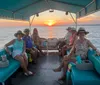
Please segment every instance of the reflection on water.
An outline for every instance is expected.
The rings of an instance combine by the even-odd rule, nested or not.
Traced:
[[[48,38],[53,38],[53,27],[48,27]]]

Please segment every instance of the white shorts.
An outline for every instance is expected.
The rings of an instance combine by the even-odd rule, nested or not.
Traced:
[[[16,50],[12,52],[12,56],[13,58],[17,56],[17,55],[21,55],[22,53],[22,51],[18,50]]]

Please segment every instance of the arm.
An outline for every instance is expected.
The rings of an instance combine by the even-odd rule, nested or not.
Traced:
[[[76,41],[77,41],[78,37],[75,33],[74,35],[72,44],[73,46]]]
[[[7,47],[13,44],[15,40],[14,38],[13,40],[12,40],[6,44],[5,43],[5,47]]]
[[[97,52],[98,55],[100,55],[100,53],[94,45],[88,40],[88,43],[89,47],[90,47]]]
[[[88,39],[88,43],[89,47],[90,47],[94,50],[98,50],[97,49]]]
[[[23,43],[23,52],[22,53],[26,52],[26,45],[24,41]]]
[[[71,58],[75,51],[75,45],[77,43],[74,43],[74,45],[73,45],[69,54],[70,55],[68,55],[63,59],[66,60],[67,60]]]
[[[8,48],[8,46],[12,45],[15,41],[15,39],[12,40],[6,44],[5,45],[5,50],[10,54],[11,54]]]
[[[71,57],[75,51],[75,44],[74,44],[71,49],[70,53],[69,53],[68,57]]]

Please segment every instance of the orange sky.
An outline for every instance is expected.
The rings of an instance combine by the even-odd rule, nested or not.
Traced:
[[[39,14],[39,17],[35,17],[34,21],[33,21],[32,25],[43,25],[41,26],[50,25],[48,26],[55,25],[65,25],[73,23],[73,22],[70,16],[69,15],[65,15],[65,12],[57,11],[56,10],[52,13],[49,13],[49,11],[46,11]],[[95,23],[100,24],[100,15],[99,17],[100,12],[98,12],[93,14],[92,14],[86,17],[79,19],[78,22],[80,24],[87,24],[85,23],[90,24],[97,24]],[[21,26],[28,26],[29,23],[26,21],[20,21],[10,20],[0,19],[0,27],[6,27]],[[73,16],[75,17],[74,13]],[[33,17],[32,15],[31,18]]]

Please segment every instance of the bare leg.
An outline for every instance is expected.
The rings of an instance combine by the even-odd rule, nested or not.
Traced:
[[[32,51],[31,49],[31,55],[33,60],[33,64],[34,62],[36,65],[37,61],[38,50],[34,49]]]
[[[35,51],[31,50],[30,55],[31,53],[31,57],[33,60],[34,62],[35,56]]]
[[[44,55],[45,55],[41,49],[40,45],[39,47],[38,45],[37,48],[43,56]]]
[[[64,63],[63,61],[58,68],[53,69],[54,72],[60,72],[63,67]]]
[[[28,59],[26,55],[23,56],[26,66],[28,66]]]
[[[58,79],[61,80],[65,80],[66,78],[66,73],[68,69],[68,66],[69,62],[75,62],[75,59],[72,59],[68,60],[64,60],[63,71],[63,75]]]
[[[63,46],[61,52],[63,57],[65,55],[67,48],[67,46]]]
[[[35,57],[34,55],[34,60],[37,61],[38,54],[38,50],[36,49],[34,49],[35,53],[34,52]]]
[[[66,72],[68,68],[68,61],[64,61],[63,73],[63,76],[67,75],[66,74]]]
[[[21,69],[22,68],[24,72],[28,73],[28,70],[24,60],[22,56],[16,56],[15,59],[19,61],[20,61],[21,65]]]
[[[63,60],[59,67],[55,69],[53,69],[54,72],[58,72],[61,71],[61,70],[64,66],[64,60]],[[64,57],[66,57],[65,55]]]

